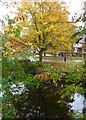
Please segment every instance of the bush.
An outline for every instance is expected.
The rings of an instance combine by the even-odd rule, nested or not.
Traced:
[[[65,85],[63,86],[59,86],[59,88],[63,89],[59,93],[61,96],[57,102],[62,102],[66,103],[66,99],[65,101],[64,98],[69,97],[70,97],[72,92],[74,93],[75,92],[81,93],[82,91],[82,84],[79,83],[83,80],[82,79],[85,81],[84,77],[85,78],[84,74],[85,74],[83,67],[80,65],[70,67],[68,70],[58,69],[48,64],[45,64],[41,62],[32,62],[25,60],[18,61],[18,59],[12,59],[7,57],[3,57],[3,77],[3,83],[2,87],[3,91],[3,98],[2,103],[3,101],[3,117],[6,118],[15,117],[17,112],[15,107],[14,104],[20,97],[20,95],[18,94],[13,94],[13,92],[17,92],[22,88],[18,86],[18,82],[20,84],[22,83],[24,86],[25,87],[22,92],[23,93],[25,92],[25,88],[30,89],[35,89],[39,87],[39,88],[44,86],[44,85],[48,87],[51,86],[55,85],[57,83],[61,82],[62,85],[64,83],[60,81],[64,81],[65,83]],[[15,84],[18,89],[16,91],[12,89],[12,85],[13,85]],[[41,68],[41,73],[38,73],[38,68]],[[50,80],[53,80],[52,84],[49,84]],[[46,80],[46,83],[45,81],[43,85],[43,80]],[[69,82],[74,83],[68,85]],[[58,89],[58,86],[54,86],[57,87]]]
[[[26,75],[30,74],[34,75],[33,76],[37,74],[37,64],[35,62],[31,62],[28,60],[22,60],[18,62],[22,65],[21,66],[26,74]]]

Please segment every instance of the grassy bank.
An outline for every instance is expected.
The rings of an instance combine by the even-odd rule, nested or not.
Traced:
[[[43,56],[43,59],[46,60],[63,60],[65,58],[61,56],[57,56],[55,57],[51,55],[52,56]],[[83,60],[83,55],[82,57],[76,56],[77,57],[71,56],[67,56],[67,58],[66,56],[67,60]],[[36,58],[38,58],[37,56]]]

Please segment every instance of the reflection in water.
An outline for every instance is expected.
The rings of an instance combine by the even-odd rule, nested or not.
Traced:
[[[20,94],[20,96],[18,100],[18,102],[16,102],[14,101],[15,108],[18,110],[17,117],[17,118],[21,118],[21,119],[25,118],[29,119],[27,118],[64,118],[69,119],[70,117],[70,113],[72,110],[74,111],[78,110],[81,113],[85,114],[86,112],[86,99],[85,95],[80,95],[82,94],[75,93],[74,97],[74,101],[71,100],[71,96],[70,98],[69,96],[64,98],[63,101],[65,101],[68,103],[57,103],[57,101],[59,101],[61,96],[60,96],[59,92],[64,89],[63,86],[57,87],[58,86],[49,85],[45,85],[41,88],[30,89],[26,89],[26,91],[24,93]],[[22,87],[21,92],[24,89],[24,88],[25,87],[20,85],[21,89]],[[18,93],[14,93],[13,92],[13,96],[14,95]],[[14,88],[16,87],[14,85],[13,88]],[[15,92],[15,89],[14,90],[14,92]]]
[[[77,111],[77,110],[81,113],[83,113],[83,108],[85,107],[86,109],[86,100],[84,96],[85,95],[83,95],[76,93],[75,92],[74,98],[74,102],[69,104],[73,107],[70,108],[75,111]]]
[[[24,86],[19,84],[19,87],[21,87],[21,91],[19,91],[15,92],[16,91],[15,87],[16,87],[15,85],[11,87],[15,90],[14,91],[15,93],[12,92],[13,94],[14,95],[19,93],[19,97],[18,101],[14,101],[14,105],[15,107],[18,111],[17,116],[15,117],[23,119],[26,118],[26,119],[31,118],[63,118],[63,119],[65,118],[69,120],[70,116],[70,113],[73,111],[71,110],[75,111],[77,110],[81,113],[86,114],[86,95],[82,95],[77,93],[75,93],[74,97],[74,101],[72,101],[70,96],[66,96],[66,97],[62,99],[60,94],[59,93],[60,91],[64,89],[65,88],[61,85],[60,87],[52,85],[45,85],[41,88],[29,89],[27,89],[27,87],[24,93],[20,92],[25,89],[25,87]],[[60,99],[61,97],[61,100],[66,101],[66,104],[65,102],[61,103],[58,103],[58,102]]]
[[[22,119],[25,118],[67,118],[65,119],[69,118],[69,113],[70,105],[63,103],[57,103],[58,99],[59,101],[60,95],[58,93],[58,88],[54,86],[52,86],[48,85],[50,86],[45,86],[42,88],[37,88],[33,90],[26,90],[26,93],[25,93],[21,95],[20,94],[20,98],[19,101],[15,103],[15,106],[18,111],[17,117],[22,118]],[[68,103],[72,100],[71,99],[67,97],[65,98],[64,98]]]

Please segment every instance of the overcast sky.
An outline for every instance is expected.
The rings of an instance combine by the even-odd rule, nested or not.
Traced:
[[[76,13],[80,13],[83,7],[83,0],[64,0],[67,4],[67,5],[69,8],[69,10],[72,16],[76,11]]]
[[[80,14],[82,10],[83,7],[82,2],[83,4],[83,0],[62,0],[65,1],[69,9],[70,14],[70,18],[75,15],[73,14],[76,13]],[[2,18],[2,16],[4,16],[8,13],[10,12],[8,12],[9,10],[10,9],[6,9],[5,6],[4,7],[1,3],[0,6],[0,12],[1,10],[0,14],[0,18]],[[11,0],[6,0],[9,1]],[[5,0],[3,0],[3,1],[4,1]],[[18,0],[16,0],[16,1],[17,1]],[[11,14],[11,16],[12,16],[12,15]]]
[[[78,16],[81,14],[82,14],[83,10],[83,1],[85,0],[64,0],[66,3],[69,9],[70,14],[70,18],[75,15],[76,12]],[[78,26],[82,25],[82,22],[78,22],[77,24]]]

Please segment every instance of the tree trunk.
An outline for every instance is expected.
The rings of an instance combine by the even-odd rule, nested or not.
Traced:
[[[64,60],[66,63],[66,53],[64,53]]]
[[[56,57],[56,54],[54,54],[54,57]]]
[[[63,51],[61,55],[62,55],[63,58]]]
[[[39,61],[42,62],[42,57],[43,51],[39,51]]]
[[[44,56],[46,56],[46,53],[44,53]]]

